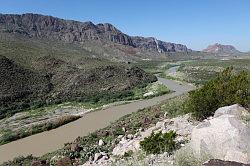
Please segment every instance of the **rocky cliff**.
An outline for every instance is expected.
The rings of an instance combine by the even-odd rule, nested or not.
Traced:
[[[143,50],[152,51],[156,51],[160,53],[169,52],[190,52],[193,50],[188,49],[185,45],[172,43],[168,42],[165,42],[152,37],[144,38],[146,37],[132,37],[135,47],[139,48]]]
[[[70,20],[65,20],[49,16],[28,13],[28,14],[17,15],[15,14],[0,14],[0,32],[15,33],[21,34],[30,37],[42,38],[54,40],[58,40],[68,42],[74,42],[81,43],[85,41],[99,41],[104,44],[109,43],[122,44],[120,45],[130,46],[134,48],[138,48],[144,51],[156,52],[160,53],[169,52],[187,52],[191,51],[184,45],[166,42],[161,41],[151,37],[150,38],[140,37],[133,37],[125,34],[120,31],[112,25],[107,23],[103,24],[98,24],[96,25],[91,22],[81,22]]]

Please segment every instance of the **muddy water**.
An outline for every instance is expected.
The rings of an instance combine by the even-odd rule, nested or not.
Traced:
[[[63,147],[64,143],[71,142],[79,136],[84,136],[98,129],[104,128],[124,115],[129,114],[143,108],[147,107],[152,106],[162,101],[182,94],[194,89],[194,87],[188,84],[181,84],[175,81],[161,78],[158,78],[160,82],[168,86],[169,90],[170,89],[176,92],[168,94],[150,99],[137,101],[127,104],[123,105],[115,106],[105,109],[87,114],[83,117],[75,121],[55,129],[27,137],[4,145],[0,146],[0,163],[6,161],[11,160],[15,157],[22,156],[26,156],[33,153],[33,156],[40,156],[49,152],[51,152]]]

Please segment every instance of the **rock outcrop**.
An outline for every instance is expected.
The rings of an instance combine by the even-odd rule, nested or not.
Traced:
[[[15,14],[0,14],[0,32],[9,33],[15,33],[24,35],[30,37],[43,38],[53,40],[57,40],[61,41],[70,42],[82,43],[86,41],[98,41],[104,44],[110,43],[120,44],[125,46],[129,46],[133,48],[137,48],[146,51],[151,51],[160,53],[169,52],[187,52],[191,51],[184,45],[166,42],[161,41],[154,38],[136,37],[132,37],[128,35],[123,33],[112,25],[108,23],[94,25],[92,22],[82,22],[70,20],[65,20],[49,16],[28,13],[28,14],[17,15]]]
[[[172,43],[168,42],[165,42],[152,37],[144,38],[146,37],[132,37],[132,39],[134,46],[141,49],[145,51],[155,51],[159,53],[170,52],[190,52],[193,50],[188,49],[185,45]]]
[[[191,139],[191,144],[193,149],[197,156],[206,155],[211,156],[211,158],[240,162],[246,163],[250,164],[250,126],[245,123],[242,119],[242,117],[250,115],[250,113],[242,107],[237,104],[233,105],[224,107],[218,109],[215,113],[214,117],[209,120],[206,120],[193,129]]]
[[[216,43],[217,44],[211,45],[210,44],[207,48],[203,50],[203,52],[216,54],[221,55],[228,55],[238,53],[239,53],[241,52],[237,50],[234,46],[230,45],[224,45]]]
[[[186,115],[170,119],[166,119],[162,121],[160,121],[154,126],[144,131],[139,132],[134,135],[135,136],[127,135],[129,136],[124,136],[121,140],[116,146],[113,150],[112,154],[116,156],[122,156],[126,153],[130,151],[137,152],[140,148],[140,141],[145,140],[143,139],[149,136],[150,136],[152,132],[161,132],[165,133],[170,131],[172,130],[176,132],[177,134],[176,142],[182,146],[183,144],[184,143],[190,139],[190,135],[192,130],[194,126],[194,123],[189,120],[190,119],[190,115],[188,114]]]

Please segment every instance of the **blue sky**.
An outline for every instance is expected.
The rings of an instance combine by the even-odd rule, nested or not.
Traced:
[[[125,33],[130,35],[147,36],[153,36],[161,40],[179,43],[187,45],[190,49],[200,50],[213,43],[231,44],[241,51],[250,51],[250,0],[0,0],[0,13],[25,13],[29,12],[50,15],[66,19],[72,19],[82,21],[91,21],[95,23],[106,22],[111,23]]]

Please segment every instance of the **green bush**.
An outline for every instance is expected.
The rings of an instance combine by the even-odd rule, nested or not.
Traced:
[[[148,137],[146,138],[142,141],[140,143],[141,148],[148,154],[159,154],[164,152],[168,152],[169,153],[173,151],[176,147],[176,141],[175,143],[176,133],[173,131],[168,132],[163,134],[162,132],[157,133],[153,133]]]
[[[185,104],[186,112],[191,112],[198,120],[202,120],[208,117],[213,115],[216,110],[221,107],[238,103],[245,107],[249,108],[250,104],[250,74],[244,71],[243,71],[238,74],[233,74],[233,68],[228,68],[221,73],[220,73],[218,77],[214,79],[209,81],[201,88],[191,92],[190,91],[189,98]]]

